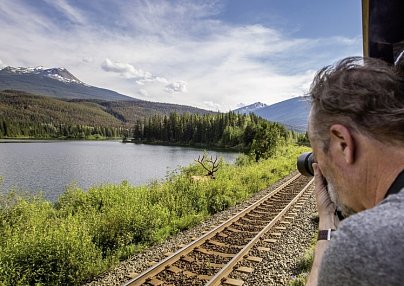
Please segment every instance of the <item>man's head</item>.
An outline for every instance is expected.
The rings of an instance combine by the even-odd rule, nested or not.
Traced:
[[[329,184],[333,186],[341,204],[356,211],[361,209],[359,201],[365,190],[360,189],[372,167],[373,160],[379,147],[404,148],[404,81],[398,71],[379,60],[358,58],[347,58],[332,66],[325,67],[317,73],[310,90],[312,104],[309,121],[309,135],[315,157],[321,169]],[[359,189],[356,193],[352,189]]]

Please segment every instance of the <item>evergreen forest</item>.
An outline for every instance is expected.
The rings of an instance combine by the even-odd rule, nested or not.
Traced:
[[[209,148],[231,149],[241,151],[251,155],[257,161],[261,158],[269,158],[274,152],[278,146],[284,145],[289,142],[300,142],[305,135],[290,131],[280,124],[267,121],[253,114],[240,114],[232,112],[227,113],[209,114],[198,115],[186,113],[181,115],[173,112],[169,115],[161,115],[157,114],[143,120],[138,120],[132,129],[133,131],[133,137],[131,141],[137,143],[168,144]]]

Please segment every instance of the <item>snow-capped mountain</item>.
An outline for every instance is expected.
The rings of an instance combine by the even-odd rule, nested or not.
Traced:
[[[0,71],[18,74],[34,74],[42,76],[47,77],[61,81],[61,82],[70,83],[85,84],[79,80],[68,71],[67,69],[63,68],[51,68],[47,69],[41,66],[33,68],[31,67],[27,68],[21,67],[15,68],[9,66]]]
[[[265,104],[260,102],[257,102],[250,105],[244,106],[233,111],[244,114],[253,113],[262,108],[264,108],[268,106],[268,105]]]
[[[0,90],[17,90],[40,95],[64,99],[93,99],[109,101],[125,100],[126,101],[137,101],[138,99],[123,95],[113,91],[88,85],[81,81],[77,78],[65,68],[45,68],[41,66],[32,68],[20,67],[17,68],[8,66],[0,70]]]
[[[296,97],[272,105],[268,105],[258,102],[254,104],[241,108],[234,110],[235,112],[242,113],[253,113],[257,115],[270,121],[277,122],[281,123],[288,128],[300,132],[307,132],[307,126],[308,116],[310,109],[310,105],[308,101],[303,97]]]

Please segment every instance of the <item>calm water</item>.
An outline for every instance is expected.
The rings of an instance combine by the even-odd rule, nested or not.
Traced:
[[[129,143],[125,144],[115,141],[72,141],[48,142],[10,143],[0,143],[0,177],[3,177],[3,183],[0,190],[4,192],[14,187],[31,192],[43,191],[48,199],[55,200],[65,189],[68,185],[74,182],[80,187],[87,189],[91,186],[106,183],[119,183],[124,180],[136,185],[144,184],[154,180],[163,179],[169,171],[173,171],[179,166],[187,166],[204,151],[199,149],[167,146],[140,145]],[[237,153],[228,153],[212,151],[208,154],[222,156],[228,162],[233,162],[238,155]]]

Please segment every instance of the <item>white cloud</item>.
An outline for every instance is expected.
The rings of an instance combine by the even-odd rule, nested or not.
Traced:
[[[79,10],[72,6],[64,0],[45,0],[46,3],[52,6],[61,13],[74,24],[85,24],[85,18]]]
[[[236,106],[236,108],[241,108],[245,106],[247,106],[247,104],[245,103],[238,103]]]
[[[223,111],[222,106],[218,103],[211,101],[205,101],[202,103],[206,106],[203,107],[206,108],[210,110],[221,111]]]
[[[118,73],[122,76],[128,79],[135,79],[136,84],[143,86],[147,83],[152,83],[156,82],[158,83],[165,84],[165,91],[171,94],[176,92],[179,93],[187,92],[186,83],[185,81],[181,81],[169,82],[166,78],[153,75],[152,73],[144,71],[136,68],[132,65],[128,63],[114,62],[108,58],[102,63],[101,67],[104,71]],[[143,90],[142,94],[147,90]]]
[[[62,13],[73,25],[65,27],[53,17],[38,9],[28,1],[0,1],[0,38],[8,45],[0,45],[0,58],[12,66],[56,66],[65,67],[77,77],[88,84],[114,90],[127,95],[146,97],[151,100],[183,104],[224,111],[235,108],[240,102],[262,102],[269,104],[306,93],[313,76],[314,70],[348,55],[360,55],[362,46],[356,38],[332,37],[324,39],[298,39],[285,36],[274,28],[261,25],[247,25],[241,26],[226,24],[216,17],[221,11],[223,1],[114,1],[113,5],[106,1],[82,1],[80,9],[65,1],[49,2],[50,7]],[[177,96],[166,96],[174,92]]]
[[[184,81],[175,81],[177,82],[173,82],[166,85],[165,89],[168,93],[181,92],[187,92],[187,83]]]
[[[108,58],[107,57],[103,63],[102,63],[101,67],[104,71],[111,72],[119,73],[121,75],[127,78],[136,78],[143,79],[150,78],[151,74],[140,69],[137,69],[133,66],[127,63],[114,62]]]

